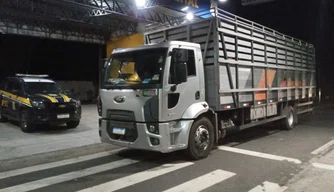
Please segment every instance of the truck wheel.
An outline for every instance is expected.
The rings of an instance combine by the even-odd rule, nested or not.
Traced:
[[[20,114],[20,127],[23,132],[27,133],[31,132],[36,128],[32,125],[34,124],[29,123],[28,120],[28,115],[27,111],[23,110],[22,110]]]
[[[290,105],[287,109],[286,114],[286,118],[283,119],[281,123],[282,128],[286,130],[290,130],[294,128],[296,123],[296,116],[295,111]]]
[[[214,142],[214,130],[211,121],[204,117],[202,117],[194,122],[192,126],[190,131],[187,152],[188,155],[191,159],[196,160],[202,159],[208,157],[212,149]]]
[[[0,107],[0,122],[6,122],[8,119],[5,117],[4,117],[2,109],[2,107]]]
[[[70,121],[66,123],[67,127],[71,129],[72,128],[76,128],[80,123],[80,121]]]

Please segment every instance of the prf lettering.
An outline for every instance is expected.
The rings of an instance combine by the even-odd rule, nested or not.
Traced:
[[[187,5],[191,6],[195,8],[199,8],[198,4],[198,0],[174,0],[174,1],[185,4],[186,5]]]

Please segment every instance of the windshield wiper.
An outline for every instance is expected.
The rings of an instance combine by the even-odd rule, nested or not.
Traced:
[[[109,83],[116,85],[114,84],[123,84],[127,82],[123,79],[119,78],[112,78],[114,79],[109,79],[108,82]]]

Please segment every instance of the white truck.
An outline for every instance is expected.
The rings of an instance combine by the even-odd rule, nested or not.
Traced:
[[[113,51],[104,71],[104,77],[99,94],[98,110],[101,117],[99,121],[99,130],[101,141],[124,147],[162,152],[166,153],[178,150],[185,150],[192,159],[199,159],[206,158],[218,140],[226,136],[226,128],[233,128],[240,130],[271,122],[276,122],[287,130],[294,128],[299,114],[311,112],[316,93],[315,74],[315,50],[312,45],[219,9],[215,8],[213,13],[214,17],[186,23],[179,26],[151,31],[145,34],[145,45],[132,48],[118,49]]]

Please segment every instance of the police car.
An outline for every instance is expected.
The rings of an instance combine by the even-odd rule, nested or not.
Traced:
[[[79,100],[72,98],[69,92],[63,89],[54,81],[48,78],[48,75],[39,75],[18,74],[14,77],[7,77],[0,87],[0,122],[4,122],[7,120],[11,120],[18,121],[21,129],[24,132],[32,132],[37,124],[62,124],[66,123],[69,128],[75,128],[80,124],[81,114],[81,104]]]

